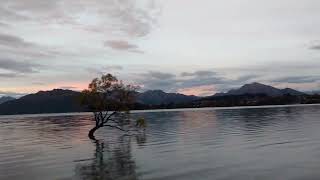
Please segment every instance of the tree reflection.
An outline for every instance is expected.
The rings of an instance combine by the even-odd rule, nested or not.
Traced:
[[[112,143],[107,143],[100,141],[96,141],[95,144],[96,149],[95,150],[93,159],[89,163],[85,164],[80,164],[76,166],[76,179],[95,180],[115,180],[119,179],[124,180],[135,180],[139,179],[136,170],[136,166],[135,162],[132,157],[131,148],[131,140],[133,139],[137,140],[137,144],[140,145],[144,144],[146,141],[146,136],[145,133],[134,136],[123,136],[119,138],[116,142]]]

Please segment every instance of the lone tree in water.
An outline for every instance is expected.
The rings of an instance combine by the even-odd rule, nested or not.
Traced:
[[[123,82],[118,80],[116,77],[111,74],[101,75],[101,78],[97,78],[93,79],[88,88],[81,93],[81,103],[91,110],[94,114],[95,126],[90,130],[88,135],[90,139],[95,140],[95,136],[94,135],[95,131],[102,127],[109,127],[118,129],[122,131],[128,132],[131,124],[131,120],[129,116],[129,111],[134,103],[137,92],[135,91],[139,88],[136,86],[123,84]],[[135,126],[144,127],[145,125],[143,118],[136,121]]]

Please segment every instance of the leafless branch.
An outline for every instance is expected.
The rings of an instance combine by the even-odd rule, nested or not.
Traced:
[[[109,127],[118,129],[125,132],[128,132],[128,130],[125,130],[120,127],[111,125],[107,124],[109,125],[104,125],[104,127]]]
[[[116,114],[118,112],[116,111],[112,112],[106,119],[104,119],[103,123],[107,123],[110,119],[110,118]]]

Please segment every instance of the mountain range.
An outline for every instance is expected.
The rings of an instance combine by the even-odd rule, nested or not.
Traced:
[[[0,114],[26,114],[49,113],[83,112],[88,110],[80,106],[77,100],[80,92],[69,90],[55,89],[50,91],[40,91],[34,94],[30,94],[17,99],[5,97],[7,98],[0,98],[8,100],[0,104]],[[200,102],[209,98],[205,97],[190,96],[177,93],[167,93],[161,90],[150,90],[148,91],[137,94],[137,104],[140,104],[140,109],[146,108],[189,107],[195,102]],[[259,83],[253,83],[251,84],[246,84],[238,89],[234,89],[224,93],[218,93],[209,97],[217,97],[223,101],[224,97],[244,95],[262,95],[269,97],[278,97],[286,95],[299,96],[305,95],[303,93],[290,88],[280,89]],[[167,106],[173,104],[176,106]]]
[[[4,97],[0,97],[0,104],[4,103],[8,101],[15,100],[15,98],[8,96],[2,96]]]
[[[218,93],[213,96],[222,96],[237,95],[252,94],[250,95],[259,94],[264,94],[272,97],[281,96],[288,94],[296,96],[302,95],[306,94],[301,92],[290,88],[280,89],[267,85],[255,82],[253,83],[244,85],[238,89],[233,89],[231,90],[226,93]]]
[[[11,98],[13,99],[3,98],[8,100],[0,105],[0,115],[15,114],[26,114],[49,113],[55,113],[78,112],[82,112],[88,110],[80,106],[78,99],[80,92],[69,90],[57,89],[49,91],[40,91],[34,94],[30,94],[17,99]],[[158,106],[170,104],[175,103],[173,104],[186,103],[197,99],[199,98],[195,96],[191,96],[175,93],[167,93],[161,90],[150,90],[145,92],[137,94],[137,102],[140,106],[144,107],[148,106]]]
[[[199,99],[199,97],[191,95],[191,96],[186,95],[177,93],[167,93],[161,90],[150,90],[142,93],[139,93],[137,98],[137,102],[142,104],[151,105],[156,105],[176,103],[184,103],[189,102],[194,100]]]

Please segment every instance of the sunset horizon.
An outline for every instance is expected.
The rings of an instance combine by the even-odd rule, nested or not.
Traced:
[[[180,1],[162,1],[152,0],[130,1],[126,0],[122,1],[54,1],[44,2],[37,0],[28,0],[27,3],[17,0],[3,0],[0,7],[0,80],[0,94],[4,95],[25,94],[34,93],[40,90],[49,90],[57,88],[63,88],[77,90],[85,89],[91,79],[98,76],[102,73],[112,73],[127,82],[141,86],[142,90],[159,89],[169,92],[173,92],[203,96],[229,90],[250,82],[260,82],[280,88],[288,87],[303,91],[320,91],[320,66],[318,62],[320,41],[317,35],[317,29],[320,25],[313,17],[319,13],[317,6],[318,1],[310,0],[304,2],[284,0],[277,2],[272,1],[250,2],[243,0],[239,1],[221,2],[207,0],[200,3],[195,1],[184,3]]]

